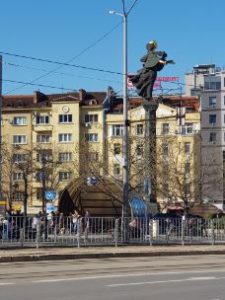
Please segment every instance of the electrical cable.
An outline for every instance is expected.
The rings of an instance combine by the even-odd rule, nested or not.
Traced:
[[[83,78],[95,80],[100,81],[116,83],[121,83],[121,81],[115,81],[107,79],[98,78],[86,76],[81,75],[77,75],[69,73],[62,72],[52,71],[53,74],[63,75],[72,77]],[[29,70],[33,70],[45,72],[50,72],[49,70],[41,68],[32,67],[24,65],[12,63],[10,62],[5,62],[6,65],[19,68],[24,68]]]
[[[0,50],[0,54],[5,54],[3,55],[11,56],[19,58],[32,60],[42,62],[46,62],[52,64],[56,64],[58,65],[72,67],[84,69],[101,72],[113,74],[119,75],[123,75],[123,73],[119,72],[118,72],[107,70],[102,69],[98,68],[89,67],[81,65],[77,65],[73,64],[65,63],[57,61],[54,61],[49,59],[45,59],[34,57],[23,55],[12,53],[1,51]]]
[[[138,0],[135,0],[129,9],[127,13],[127,17],[131,11],[136,4]]]
[[[121,25],[122,21],[115,26],[113,28],[103,35],[98,39],[83,50],[75,56],[65,62],[68,63],[72,62],[72,61],[80,56],[86,52],[90,49],[92,48],[100,42],[110,34],[118,27]],[[49,75],[63,67],[64,66],[60,66],[58,67],[53,69],[49,71],[45,74],[41,75],[40,76],[36,78],[29,82],[32,83],[33,83],[40,79],[41,79]],[[8,94],[14,91],[22,88],[26,86],[27,85],[22,85],[24,86],[18,87],[16,88],[7,92],[7,94]]]
[[[53,86],[50,85],[36,84],[28,82],[17,81],[13,80],[5,79],[3,79],[1,80],[7,82],[16,83],[30,85],[34,86],[45,87],[49,88],[62,90],[66,91],[77,92],[77,90],[73,89],[66,88]]]

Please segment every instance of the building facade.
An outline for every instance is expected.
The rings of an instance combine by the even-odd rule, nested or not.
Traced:
[[[210,64],[211,65],[196,65],[191,73],[186,74],[186,85],[188,86],[187,93],[191,95],[199,95],[201,100],[201,163],[202,193],[202,201],[216,204],[223,208],[225,199],[225,179],[224,175],[225,159],[225,71],[218,68],[214,65]]]
[[[104,193],[120,200],[122,194],[115,195],[113,185],[119,190],[122,188],[123,160],[123,106],[122,99],[114,94],[112,90],[107,92],[88,92],[81,90],[76,93],[45,95],[39,92],[29,95],[3,96],[2,125],[2,151],[3,155],[2,168],[2,190],[8,205],[17,210],[23,210],[25,205],[28,213],[35,213],[46,209],[46,192],[53,191],[57,193],[54,201],[56,209],[63,190],[75,180],[90,186],[100,182]],[[130,97],[128,116],[130,121],[129,132],[129,173],[130,197],[136,196],[143,198],[147,201],[157,200],[163,210],[181,208],[199,200],[198,178],[199,146],[199,126],[198,97],[179,97],[175,96],[168,98],[164,98],[157,111],[156,131],[157,139],[157,155],[146,165],[146,144],[153,142],[146,138],[146,124],[147,115],[141,98]],[[82,197],[92,198],[103,197],[103,193],[94,195],[93,188],[90,194],[83,185]],[[151,169],[151,163],[157,166],[157,175],[154,183],[148,180]],[[152,189],[153,183],[156,188],[153,196]],[[175,176],[178,184],[174,185]]]

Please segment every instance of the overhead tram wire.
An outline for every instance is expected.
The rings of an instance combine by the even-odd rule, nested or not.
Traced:
[[[88,67],[84,66],[71,64],[67,63],[57,62],[59,61],[54,61],[46,59],[37,58],[28,56],[11,53],[0,51],[0,53],[1,53],[5,55],[22,58],[24,59],[28,59],[36,61],[45,62],[53,64],[57,64],[61,66],[66,66],[78,68],[95,71],[107,73],[119,75],[124,75],[120,72],[116,72],[108,70],[101,69]],[[39,78],[29,82],[29,83],[33,83],[39,79],[43,78],[43,76],[40,76]],[[8,94],[12,92],[12,90],[6,93],[4,94]],[[28,85],[27,83],[25,86]]]
[[[81,65],[78,65],[66,63],[61,62],[48,59],[44,59],[30,56],[22,55],[14,53],[4,52],[5,51],[0,51],[0,54],[7,55],[7,56],[11,56],[24,59],[32,60],[36,61],[49,63],[51,64],[55,64],[63,66],[79,68],[84,69],[101,72],[113,74],[119,75],[123,75],[123,73],[119,72],[118,72],[107,70],[102,69],[98,68],[89,67]]]
[[[75,59],[79,57],[90,49],[92,48],[104,39],[109,35],[122,24],[122,21],[120,22],[110,30],[99,38],[94,42],[87,47],[75,56],[68,60],[66,63],[70,63],[71,62]],[[41,79],[49,75],[63,67],[64,66],[60,66],[58,67],[53,69],[47,72],[47,73],[40,76],[36,78],[29,82],[32,83],[33,83],[40,79]],[[22,86],[7,92],[8,93],[10,93],[21,88],[25,87],[27,85],[24,85]]]
[[[138,0],[135,0],[129,9],[127,13],[128,16],[129,14],[133,8],[136,4]]]
[[[2,81],[7,82],[22,84],[35,86],[42,87],[50,88],[55,89],[67,91],[74,92],[78,91],[77,90],[70,88],[72,89],[60,87],[48,85],[41,84],[26,82],[19,81],[6,79],[2,79]]]
[[[121,81],[114,81],[109,79],[105,79],[92,77],[80,75],[78,75],[70,73],[62,72],[52,71],[53,74],[63,75],[71,77],[83,78],[95,80],[100,81],[116,83],[121,83]],[[49,70],[41,68],[32,67],[24,65],[12,63],[10,62],[6,62],[3,64],[13,67],[18,68],[22,68],[30,70],[34,70],[38,71],[47,72],[49,71],[50,72]]]
[[[113,81],[99,78],[95,78],[87,76],[83,76],[71,74],[70,73],[60,72],[53,71],[51,72],[56,74],[63,75],[74,77],[79,77],[84,78],[91,79],[108,82],[120,83],[120,81]],[[46,72],[49,70],[33,67],[17,64],[12,63],[8,62],[3,62],[3,64],[11,66],[18,67],[35,70],[40,71]],[[187,86],[191,87],[195,87],[195,85],[190,84],[186,84],[182,82],[178,81],[174,82],[175,81],[167,81],[167,83],[169,83],[177,85]],[[119,74],[122,75],[122,73]],[[31,83],[33,83],[32,81]]]

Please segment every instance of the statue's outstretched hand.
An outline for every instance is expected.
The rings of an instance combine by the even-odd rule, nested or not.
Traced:
[[[167,60],[166,63],[169,64],[174,64],[176,63],[172,60]]]

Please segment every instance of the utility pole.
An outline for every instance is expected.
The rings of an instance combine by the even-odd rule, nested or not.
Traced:
[[[124,220],[123,229],[123,241],[127,241],[128,239],[128,199],[129,189],[128,185],[129,181],[129,175],[128,154],[129,150],[128,149],[129,144],[128,143],[128,128],[129,124],[128,117],[128,108],[127,85],[127,64],[128,60],[127,41],[127,14],[125,10],[124,0],[123,3],[123,120],[124,124],[123,147],[123,192],[122,215],[122,219]]]
[[[128,190],[129,177],[129,173],[128,154],[129,150],[128,139],[128,125],[129,127],[128,113],[127,80],[127,72],[128,74],[127,67],[128,58],[127,41],[127,19],[128,15],[126,12],[124,0],[123,1],[123,14],[115,11],[111,11],[108,13],[121,16],[123,19],[123,188],[122,193],[123,191],[122,208],[122,229],[123,241],[128,241],[128,196],[129,188]]]
[[[45,153],[42,152],[41,154],[42,168],[41,176],[42,178],[42,212],[44,220],[44,237],[46,241],[48,236],[47,227],[47,216],[46,203],[46,199],[45,195],[46,191],[46,178],[47,174],[46,173],[46,169],[47,161]]]
[[[128,241],[128,209],[129,201],[128,203],[129,191],[129,164],[128,160],[129,150],[129,136],[128,129],[129,125],[128,114],[128,95],[127,88],[128,66],[128,50],[127,27],[128,16],[131,11],[138,0],[134,0],[133,3],[128,11],[126,11],[125,0],[122,0],[123,10],[123,14],[115,11],[109,11],[109,13],[121,16],[123,19],[123,188],[122,211],[122,228],[123,242]]]

